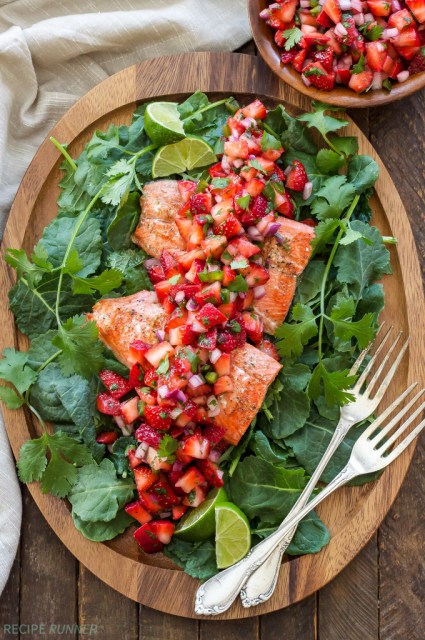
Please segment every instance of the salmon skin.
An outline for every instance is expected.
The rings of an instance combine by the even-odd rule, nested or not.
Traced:
[[[162,330],[167,322],[167,315],[159,303],[155,292],[147,291],[141,291],[126,297],[99,300],[95,305],[92,313],[87,314],[87,318],[95,322],[99,332],[99,337],[106,346],[113,351],[119,361],[130,368],[135,362],[130,353],[129,346],[134,340],[141,340],[152,345],[158,342],[155,330]]]
[[[181,237],[175,222],[176,215],[184,203],[175,180],[159,180],[154,182],[147,183],[143,188],[143,194],[140,199],[141,211],[140,220],[132,238],[133,242],[141,247],[147,253],[155,258],[159,258],[163,249],[179,251],[185,249],[185,243]]]
[[[232,353],[230,377],[232,378],[234,385],[233,391],[219,396],[218,401],[220,408],[220,412],[215,418],[215,423],[226,430],[224,438],[228,443],[236,445],[244,434],[261,407],[268,388],[283,366],[274,359],[250,344],[246,343],[243,347],[236,349]]]
[[[282,245],[278,243],[275,236],[264,241],[263,258],[269,270],[270,279],[265,286],[267,295],[254,303],[254,309],[260,316],[264,323],[265,332],[274,334],[279,325],[284,321],[290,307],[296,289],[297,279],[308,263],[312,252],[311,242],[314,237],[314,229],[302,223],[279,216],[277,221],[281,225],[279,231],[284,240]],[[184,243],[179,233],[174,221],[183,202],[178,189],[177,181],[169,180],[160,180],[145,185],[141,203],[141,218],[132,240],[153,257],[159,258],[163,248],[174,254],[184,249]]]
[[[283,322],[287,314],[295,292],[298,277],[306,267],[310,258],[312,250],[311,243],[314,237],[314,229],[308,225],[282,217],[276,221],[280,223],[279,234],[284,239],[281,245],[274,236],[265,240],[263,248],[263,260],[269,271],[270,279],[265,285],[266,295],[255,302],[254,309],[263,320],[265,331],[270,334],[274,334],[279,325]]]

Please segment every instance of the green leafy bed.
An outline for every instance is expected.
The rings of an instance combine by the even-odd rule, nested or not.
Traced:
[[[104,132],[98,130],[75,161],[61,144],[53,140],[64,156],[57,216],[45,229],[30,258],[23,250],[9,249],[5,260],[17,271],[17,282],[10,292],[10,306],[19,329],[32,339],[28,353],[6,349],[0,362],[0,377],[11,385],[0,386],[0,398],[9,408],[29,407],[40,422],[44,435],[23,445],[17,467],[22,482],[41,481],[43,491],[70,500],[75,527],[91,540],[109,540],[123,531],[133,521],[122,509],[136,491],[125,452],[136,443],[132,436],[120,436],[109,451],[95,441],[97,431],[115,428],[109,418],[96,412],[95,399],[100,385],[97,372],[104,367],[125,375],[125,369],[99,341],[95,324],[86,320],[85,314],[101,296],[120,296],[152,288],[143,265],[147,255],[131,243],[131,234],[140,215],[139,198],[143,183],[150,179],[152,162],[156,149],[144,131],[144,104],[137,109],[129,126],[111,126]],[[281,105],[270,111],[263,125],[268,139],[278,138],[286,150],[282,160],[283,169],[295,158],[303,162],[314,190],[306,202],[296,195],[297,219],[315,218],[318,222],[312,259],[301,277],[288,319],[275,333],[283,365],[281,373],[269,391],[262,409],[238,446],[227,449],[221,460],[230,497],[247,515],[257,539],[267,536],[289,512],[330,441],[339,415],[339,406],[348,402],[354,378],[348,373],[357,353],[376,335],[378,315],[384,304],[383,287],[376,281],[391,271],[388,251],[378,230],[369,224],[371,212],[368,202],[379,170],[372,158],[358,155],[357,138],[335,135],[347,122],[326,113],[334,108],[315,102],[314,112],[292,118]],[[222,150],[222,127],[237,105],[233,99],[210,103],[204,94],[197,92],[178,107],[186,133],[202,136],[219,154]],[[193,544],[174,539],[165,552],[192,576],[206,578],[217,572],[213,541]],[[314,512],[302,522],[288,550],[290,554],[316,553],[329,541],[329,531]],[[361,425],[344,442],[321,478],[328,483],[347,460]],[[320,133],[325,145],[319,151],[310,134],[310,128]],[[207,171],[184,175],[207,181]],[[53,432],[46,431],[45,422],[53,424]]]

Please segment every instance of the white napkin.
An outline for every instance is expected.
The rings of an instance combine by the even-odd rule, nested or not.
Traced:
[[[8,212],[22,177],[39,145],[59,118],[79,97],[108,76],[136,62],[149,58],[183,52],[213,50],[234,50],[251,38],[245,0],[94,0],[70,3],[65,0],[0,0],[0,238],[3,232]],[[20,493],[3,424],[0,418],[0,593],[5,585],[17,548],[21,515]]]

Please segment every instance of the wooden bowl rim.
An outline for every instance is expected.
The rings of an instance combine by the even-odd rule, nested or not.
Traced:
[[[321,91],[313,87],[307,87],[301,79],[301,75],[289,65],[283,65],[280,61],[280,51],[272,37],[273,31],[258,15],[261,9],[270,4],[264,0],[248,0],[249,17],[253,38],[260,54],[271,70],[284,82],[310,98],[345,108],[366,108],[385,105],[402,99],[425,87],[425,70],[410,77],[404,83],[394,83],[391,93],[383,89],[377,90],[371,90],[367,93],[357,94],[350,89],[340,86],[328,92]]]

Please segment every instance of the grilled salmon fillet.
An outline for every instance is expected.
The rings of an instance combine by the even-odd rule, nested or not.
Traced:
[[[266,285],[266,295],[254,303],[254,309],[262,319],[267,333],[273,334],[286,317],[296,289],[297,279],[307,265],[310,258],[312,249],[311,242],[314,237],[314,229],[307,225],[280,216],[277,221],[281,224],[279,232],[284,239],[284,243],[280,245],[275,237],[266,240],[263,247],[263,260],[268,267],[270,278]]]
[[[183,204],[183,200],[178,189],[177,181],[171,180],[160,180],[145,184],[140,201],[141,209],[141,216],[137,227],[132,237],[133,241],[154,258],[159,258],[163,249],[172,250],[182,250],[186,247],[174,221],[180,208]]]
[[[230,376],[234,384],[234,391],[218,396],[218,401],[220,408],[220,412],[215,419],[215,423],[226,430],[224,439],[231,444],[237,444],[261,407],[268,388],[282,367],[280,363],[258,349],[246,343],[243,347],[236,349],[232,353]]]
[[[167,315],[157,300],[156,292],[146,291],[141,291],[126,297],[99,300],[95,305],[92,313],[87,314],[88,319],[95,322],[99,331],[99,337],[106,346],[113,351],[119,361],[131,368],[135,361],[130,355],[129,347],[132,342],[139,339],[149,344],[154,344],[158,342],[156,330],[163,329],[167,321]]]

